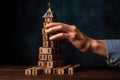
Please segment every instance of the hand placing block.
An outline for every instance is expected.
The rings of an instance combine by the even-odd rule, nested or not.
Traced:
[[[49,36],[50,37],[58,33],[59,32],[51,33],[47,34],[45,33],[46,25],[54,21],[55,16],[54,15],[50,7],[50,3],[49,6],[49,7],[45,14],[43,16],[44,19],[42,31],[42,39],[43,37],[42,47],[39,47],[38,62],[38,66],[33,67],[31,68],[25,69],[25,75],[40,75],[44,74],[48,75],[53,74],[62,75],[66,74],[73,75],[74,73],[74,72],[78,71],[78,69],[80,65],[70,66],[72,65],[63,66],[62,55],[62,47],[61,49],[59,40],[49,40]]]

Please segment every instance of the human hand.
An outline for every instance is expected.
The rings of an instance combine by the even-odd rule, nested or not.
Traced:
[[[49,38],[50,40],[63,39],[67,40],[68,41],[74,45],[77,49],[83,52],[86,52],[91,51],[91,46],[90,48],[91,44],[92,38],[91,38],[87,36],[83,33],[74,25],[70,25],[62,23],[61,23],[55,22],[57,23],[51,23],[47,24],[45,28],[47,28],[45,30],[46,34],[48,34],[57,33],[55,34]]]

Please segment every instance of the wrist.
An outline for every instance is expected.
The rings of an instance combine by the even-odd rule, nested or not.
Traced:
[[[105,43],[104,40],[100,40],[92,39],[90,41],[91,48],[91,52],[105,57],[107,56],[107,52],[105,47]]]
[[[90,51],[94,53],[95,53],[96,49],[99,45],[97,40],[93,39],[91,39],[90,42]]]
[[[92,39],[88,37],[87,37],[83,48],[80,48],[80,51],[85,52],[92,52],[92,45],[93,39]]]

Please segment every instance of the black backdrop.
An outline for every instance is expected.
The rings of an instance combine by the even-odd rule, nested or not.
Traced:
[[[1,44],[0,65],[37,65],[38,55],[38,50],[39,46],[41,46],[42,42],[41,35],[42,21],[42,17],[48,7],[47,4],[49,0],[18,0],[16,1],[11,1],[7,2],[7,1],[2,2],[3,6],[2,7],[2,14],[1,18],[2,22],[1,27]],[[56,21],[71,24],[77,25],[77,27],[87,35],[94,38],[99,39],[101,39],[120,38],[120,10],[120,0],[50,0],[51,4],[52,10],[54,10],[56,15],[57,16]],[[70,44],[66,44],[68,45],[61,45],[61,46],[63,50],[63,59],[65,64],[74,64],[78,63],[82,66],[107,66],[105,59],[100,56],[89,53],[84,54],[80,52],[76,49]]]

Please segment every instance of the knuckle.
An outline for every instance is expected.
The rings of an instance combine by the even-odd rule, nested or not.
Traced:
[[[62,25],[62,23],[60,22],[57,23],[60,25]]]
[[[61,25],[58,26],[60,27],[58,28],[63,29],[63,26]]]
[[[71,28],[74,32],[75,31],[77,30],[77,27],[74,25],[72,25]]]
[[[77,33],[72,33],[70,37],[71,39],[75,39],[77,35]]]
[[[51,26],[52,25],[56,23],[50,22]]]
[[[55,29],[51,28],[50,27],[50,31],[53,31]]]
[[[61,33],[61,36],[64,37],[65,36],[64,33]]]

